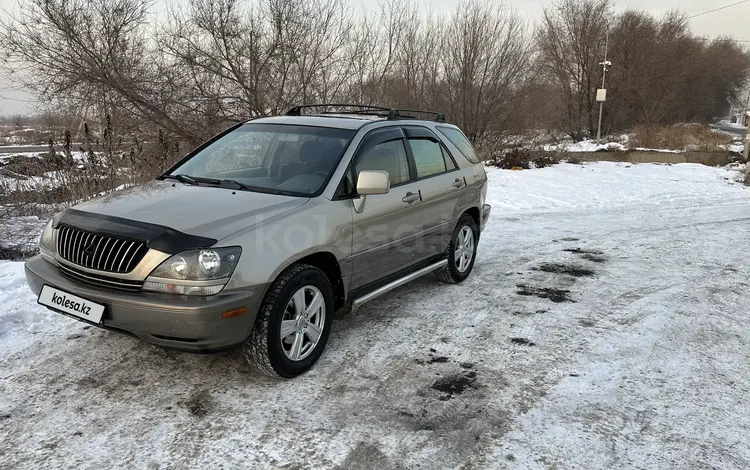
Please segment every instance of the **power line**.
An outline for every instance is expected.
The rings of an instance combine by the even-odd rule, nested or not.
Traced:
[[[742,0],[740,1],[732,4],[717,8],[687,17],[687,19],[690,19],[705,15],[711,13],[729,8],[735,6],[746,3],[750,2],[750,0]]]

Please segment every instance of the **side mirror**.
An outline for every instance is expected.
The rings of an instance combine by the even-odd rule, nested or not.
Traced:
[[[358,176],[356,189],[359,196],[386,194],[390,191],[390,179],[388,171],[368,170],[362,170]]]

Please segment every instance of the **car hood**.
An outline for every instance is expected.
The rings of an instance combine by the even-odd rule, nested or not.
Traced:
[[[146,184],[121,190],[75,206],[76,210],[164,226],[188,234],[220,240],[236,232],[259,223],[305,204],[309,198],[287,196],[203,186],[187,185],[180,183],[155,180]]]

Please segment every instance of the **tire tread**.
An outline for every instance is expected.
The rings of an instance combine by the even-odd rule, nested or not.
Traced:
[[[242,350],[244,356],[252,368],[265,375],[277,378],[283,378],[273,367],[269,356],[268,345],[268,335],[269,321],[271,317],[273,309],[283,289],[298,273],[310,269],[319,270],[311,265],[301,264],[295,264],[282,273],[274,282],[268,291],[256,318],[255,324],[249,338],[243,343]]]

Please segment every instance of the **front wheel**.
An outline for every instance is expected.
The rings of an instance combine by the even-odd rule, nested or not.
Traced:
[[[460,219],[455,229],[448,248],[447,253],[448,264],[442,269],[436,272],[436,276],[439,280],[450,283],[459,283],[465,280],[472,271],[476,255],[479,233],[475,220],[468,214],[464,214]]]
[[[258,313],[252,333],[243,345],[243,353],[250,364],[256,369],[268,375],[292,378],[305,372],[311,368],[323,352],[330,332],[334,306],[333,294],[330,282],[324,273],[318,269],[308,265],[300,264],[293,266],[279,276],[271,286]]]

